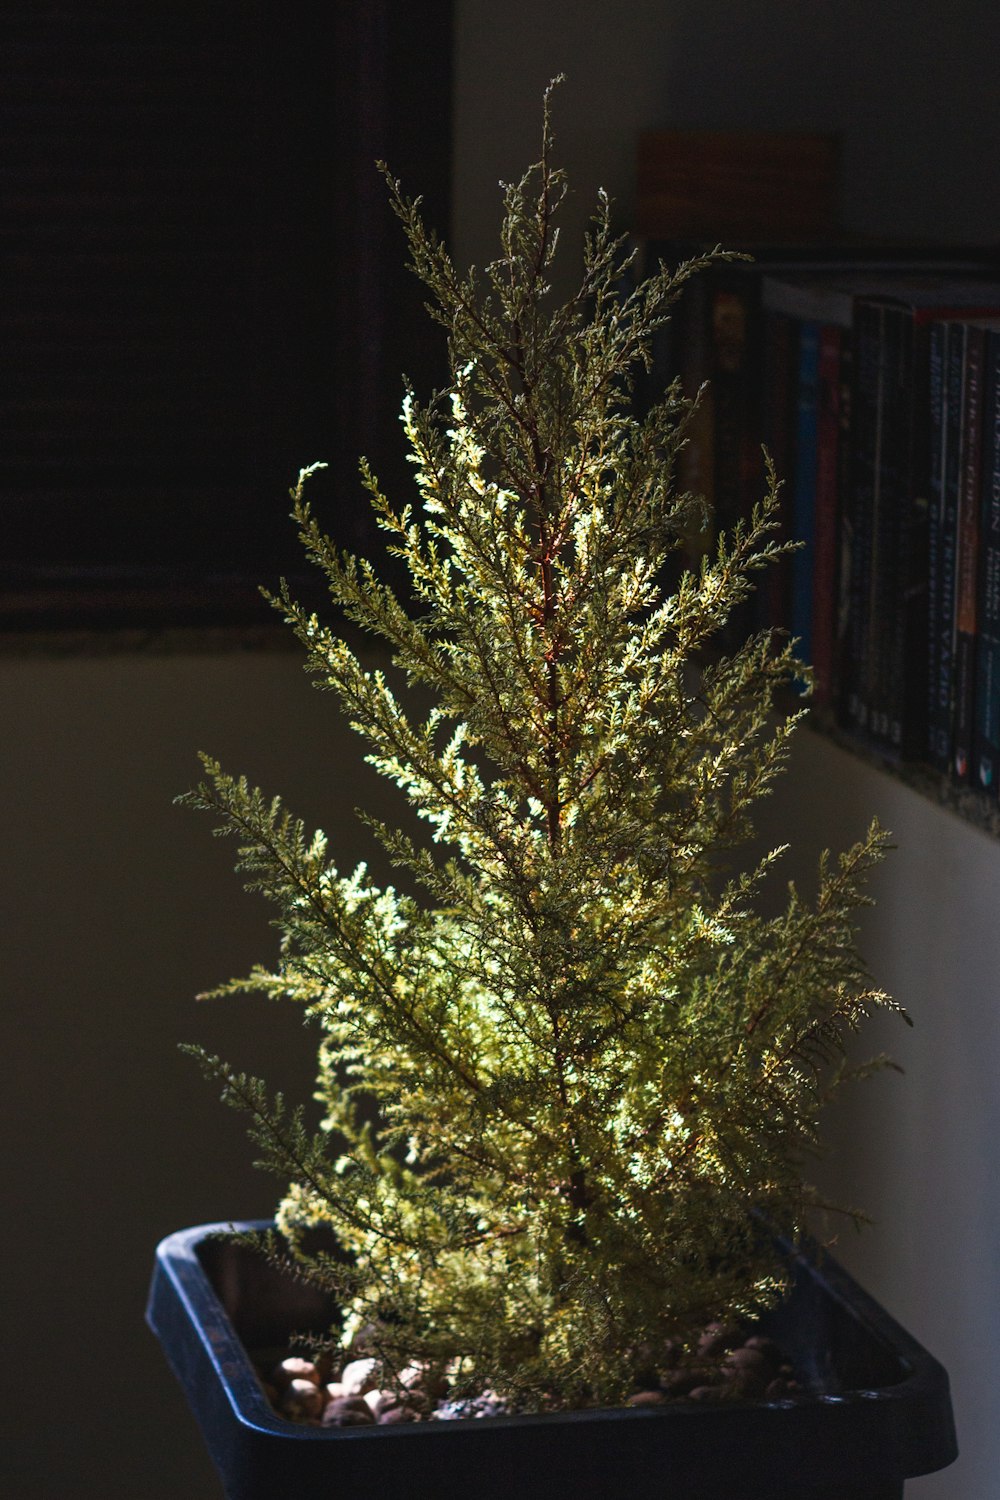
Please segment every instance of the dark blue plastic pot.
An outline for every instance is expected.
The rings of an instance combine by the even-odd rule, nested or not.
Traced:
[[[321,1296],[238,1246],[210,1236],[234,1226],[210,1225],[175,1233],[159,1246],[146,1316],[194,1410],[229,1500],[338,1500],[357,1495],[380,1500],[679,1500],[901,1500],[905,1479],[945,1467],[957,1453],[947,1377],[943,1368],[832,1261],[824,1260],[821,1270],[800,1262],[792,1294],[768,1319],[766,1331],[781,1343],[816,1396],[793,1402],[677,1403],[659,1410],[610,1409],[554,1415],[332,1429],[293,1425],[273,1413],[246,1351],[285,1344],[295,1331],[326,1331],[331,1315]]]

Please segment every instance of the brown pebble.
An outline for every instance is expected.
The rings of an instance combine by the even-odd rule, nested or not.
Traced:
[[[719,1386],[704,1385],[700,1385],[693,1388],[688,1394],[688,1399],[696,1401],[712,1401],[721,1399],[722,1394],[722,1390]]]
[[[361,1399],[348,1397],[331,1400],[323,1411],[322,1426],[338,1426],[373,1425],[376,1419],[369,1406]]]
[[[731,1325],[716,1322],[708,1324],[697,1342],[697,1353],[704,1358],[714,1358],[737,1346],[742,1343],[742,1336],[739,1329]]]
[[[671,1396],[683,1396],[699,1385],[704,1383],[705,1378],[703,1370],[688,1370],[669,1371],[662,1377],[661,1384],[662,1389]]]
[[[784,1357],[780,1348],[775,1341],[767,1337],[759,1335],[755,1335],[748,1338],[745,1343],[745,1348],[757,1350],[776,1369],[782,1364]]]
[[[728,1379],[738,1378],[745,1375],[763,1373],[767,1367],[767,1361],[760,1351],[746,1347],[741,1347],[729,1352],[722,1361],[721,1368],[724,1377]]]
[[[418,1415],[426,1413],[430,1410],[432,1404],[430,1398],[421,1390],[409,1390],[404,1392],[388,1391],[379,1392],[377,1399],[373,1407],[376,1417],[380,1418],[383,1411],[395,1406],[404,1406],[411,1410]]]
[[[379,1425],[387,1425],[419,1421],[419,1415],[414,1408],[405,1403],[397,1403],[387,1406],[379,1411],[376,1420]]]
[[[423,1392],[432,1401],[444,1396],[450,1388],[450,1382],[442,1369],[422,1362],[414,1362],[402,1368],[398,1377],[399,1383],[409,1389]]]
[[[661,1406],[668,1403],[668,1396],[663,1390],[642,1389],[635,1392],[628,1397],[625,1404],[630,1407],[646,1407]]]
[[[743,1399],[757,1399],[763,1396],[769,1379],[769,1372],[765,1371],[759,1372],[746,1371],[737,1373],[728,1383],[728,1389],[735,1395]]]
[[[308,1379],[293,1379],[281,1398],[281,1411],[293,1420],[307,1420],[319,1418],[323,1410],[324,1398],[318,1386]]]

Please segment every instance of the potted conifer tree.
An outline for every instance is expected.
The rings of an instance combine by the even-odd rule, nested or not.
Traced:
[[[241,1226],[234,1242],[191,1230],[161,1246],[148,1315],[197,1408],[230,1496],[287,1495],[317,1483],[397,1496],[500,1495],[886,1497],[902,1495],[903,1479],[954,1457],[946,1379],[937,1365],[831,1264],[803,1256],[802,1232],[819,1198],[804,1176],[824,1102],[847,1075],[844,1038],[889,997],[871,986],[854,940],[866,876],[884,849],[878,827],[821,870],[812,902],[792,890],[778,915],[762,915],[758,900],[780,853],[739,866],[756,806],[782,769],[803,705],[781,706],[781,691],[801,668],[791,643],[767,630],[713,655],[722,627],[779,551],[775,475],[752,515],[687,571],[672,569],[697,502],[674,490],[674,467],[693,408],[673,387],[640,419],[629,408],[629,387],[696,260],[621,294],[622,249],[602,199],[588,239],[582,285],[565,305],[554,305],[548,284],[564,177],[551,163],[547,98],[542,160],[506,192],[500,256],[481,276],[460,273],[395,183],[392,199],[450,345],[451,387],[425,405],[408,393],[402,414],[414,468],[415,501],[395,508],[366,467],[363,478],[380,523],[409,571],[413,600],[397,598],[370,563],[335,549],[310,511],[306,469],[293,495],[300,534],[345,618],[390,645],[396,680],[368,668],[339,633],[283,592],[278,600],[321,683],[334,691],[378,770],[396,782],[430,828],[427,843],[373,822],[405,888],[377,888],[364,867],[341,874],[323,837],[210,759],[192,801],[239,839],[241,870],[275,902],[283,938],[276,968],[254,970],[245,987],[296,1000],[319,1025],[320,1128],[216,1057],[201,1056],[229,1102],[247,1111],[264,1164],[289,1184],[273,1227]],[[308,1391],[268,1397],[251,1359],[306,1329],[331,1341],[307,1374]]]

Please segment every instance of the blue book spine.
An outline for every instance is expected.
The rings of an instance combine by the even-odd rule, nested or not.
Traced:
[[[984,368],[983,433],[978,608],[980,631],[975,702],[976,716],[973,750],[973,785],[992,798],[997,798],[1000,781],[1000,332],[987,333]]]
[[[876,701],[874,620],[873,611],[881,472],[879,425],[884,377],[883,306],[861,300],[856,304],[853,329],[855,346],[855,379],[852,400],[852,482],[851,489],[852,549],[848,641],[848,711],[851,724],[866,739],[875,735],[874,705]]]

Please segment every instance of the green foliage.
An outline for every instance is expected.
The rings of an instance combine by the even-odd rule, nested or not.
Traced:
[[[690,1334],[711,1317],[750,1316],[780,1291],[782,1269],[767,1230],[797,1235],[816,1194],[803,1177],[824,1101],[844,1076],[844,1038],[885,996],[870,988],[854,942],[865,877],[884,847],[879,828],[821,871],[816,899],[807,903],[792,886],[778,916],[761,914],[763,887],[781,850],[733,875],[755,804],[769,792],[802,711],[775,707],[797,664],[790,643],[763,632],[725,654],[704,651],[777,553],[775,474],[750,518],[669,589],[664,584],[698,502],[676,493],[673,474],[692,409],[675,386],[641,421],[629,409],[629,385],[685,281],[711,258],[689,262],[622,295],[623,248],[600,201],[577,295],[555,306],[548,285],[564,176],[551,166],[547,103],[542,160],[506,192],[501,256],[481,274],[460,274],[394,182],[392,199],[450,345],[451,387],[425,406],[409,391],[402,410],[418,501],[394,510],[366,466],[362,474],[380,523],[409,570],[414,600],[403,603],[364,561],[337,550],[309,511],[303,471],[293,502],[303,540],[344,616],[392,646],[394,685],[285,592],[277,602],[300,637],[320,686],[333,690],[379,771],[396,782],[431,829],[425,845],[376,822],[374,830],[419,896],[374,886],[364,866],[345,876],[330,862],[325,840],[212,761],[191,800],[239,838],[241,870],[276,906],[283,940],[275,972],[256,970],[240,987],[298,1000],[320,1025],[319,1094],[325,1117],[317,1135],[259,1084],[206,1057],[230,1101],[249,1112],[264,1165],[291,1181],[278,1221],[307,1270],[335,1290],[345,1309],[344,1338],[367,1326],[389,1371],[414,1358],[458,1362],[460,1388],[494,1387],[531,1406],[619,1400],[629,1389],[637,1346]],[[303,1236],[328,1224],[349,1259],[309,1261]]]

